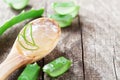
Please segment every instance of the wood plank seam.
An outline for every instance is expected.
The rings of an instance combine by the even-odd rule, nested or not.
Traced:
[[[113,62],[114,72],[116,80],[118,80],[118,76],[116,71],[116,67],[115,58],[116,55],[115,48],[113,45],[113,51],[114,53],[113,58]]]
[[[83,80],[85,80],[85,70],[84,57],[84,51],[83,42],[82,29],[82,23],[80,23],[80,15],[78,15],[78,22],[80,29],[81,35],[80,33],[81,37],[81,42],[82,54],[82,59],[83,71]]]

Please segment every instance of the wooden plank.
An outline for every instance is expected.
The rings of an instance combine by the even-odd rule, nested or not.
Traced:
[[[12,28],[7,31],[4,35],[0,36],[0,63],[5,59],[11,49],[14,42],[18,34],[21,29],[26,23],[30,21],[30,20],[26,21],[25,21],[21,23],[20,23],[17,25],[16,25]],[[9,19],[13,16],[18,14],[22,11],[16,11],[11,9],[7,4],[2,1],[4,0],[0,0],[0,6],[1,4],[0,9],[0,25],[2,25],[5,21]],[[29,4],[30,5],[26,7],[25,10],[32,9],[30,8],[38,9],[42,7],[44,8],[44,2],[45,4],[44,0],[41,1],[37,0],[30,0]],[[18,75],[20,74],[23,68],[22,68],[18,70],[12,74],[8,80],[17,80]],[[42,67],[43,62],[42,64],[42,60],[38,62]],[[41,72],[39,80],[42,80],[42,74]]]
[[[120,1],[118,0],[80,0],[81,9],[80,12],[80,22],[82,26],[82,37],[84,53],[85,75],[85,80],[120,80],[120,50],[119,52],[120,46],[120,21]]]
[[[57,46],[54,50],[54,51],[50,53],[47,57],[46,56],[44,60],[45,64],[46,64],[55,59],[58,57],[63,56],[71,60],[72,60],[73,63],[72,66],[69,71],[68,71],[63,75],[55,79],[56,80],[83,80],[83,70],[82,55],[81,40],[81,33],[80,26],[78,22],[78,17],[75,17],[77,18],[73,21],[72,25],[67,28],[63,28],[62,31],[62,32],[61,38]],[[51,4],[56,1],[56,0],[46,0],[46,5],[47,9],[46,13],[48,13],[45,15],[53,14],[54,12],[52,8]],[[45,74],[44,79],[45,80],[52,80],[52,78],[51,78]],[[56,2],[61,1],[59,2],[64,1],[69,1],[69,0],[57,0],[58,1]]]

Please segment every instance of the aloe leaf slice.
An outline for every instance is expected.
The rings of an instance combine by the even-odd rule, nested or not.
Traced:
[[[27,6],[27,5],[29,1],[30,0],[3,0],[7,3],[13,8],[17,10],[22,9]]]
[[[49,16],[51,17],[49,18],[53,18],[54,19],[59,23],[60,27],[69,27],[67,26],[71,25],[73,19],[71,15],[64,15],[54,14]]]

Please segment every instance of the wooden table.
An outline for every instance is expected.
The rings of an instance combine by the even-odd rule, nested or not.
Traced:
[[[120,0],[73,0],[81,7],[78,15],[73,22],[72,25],[67,28],[62,29],[62,35],[60,40],[56,48],[50,54],[40,61],[38,61],[39,65],[42,66],[48,63],[56,58],[60,56],[65,56],[65,57],[70,59],[73,63],[71,68],[65,74],[60,77],[59,77],[54,80],[120,80],[120,29]],[[1,62],[5,59],[9,52],[13,44],[16,37],[20,30],[29,20],[21,23],[8,30],[4,35],[0,37],[0,62]],[[32,7],[36,9],[43,7],[45,8],[45,12],[44,15],[46,18],[48,14],[53,14],[54,12],[51,7],[51,4],[56,1],[70,1],[68,0],[30,0],[29,6],[25,9],[29,9]],[[7,20],[11,18],[11,17],[20,13],[20,11],[16,11],[9,8],[8,5],[3,2],[3,0],[0,0],[0,25],[1,25]],[[18,70],[14,73],[11,76],[8,80],[17,80],[17,76],[19,75],[22,70],[21,68],[20,70]],[[52,80],[52,79],[42,72],[41,71],[39,80]]]

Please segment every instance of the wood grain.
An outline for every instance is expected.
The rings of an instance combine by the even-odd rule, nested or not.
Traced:
[[[74,0],[79,6],[80,4],[80,10],[79,14],[75,19],[72,24],[72,25],[67,28],[62,29],[62,35],[60,40],[56,48],[52,51],[50,55],[47,56],[42,60],[38,62],[41,66],[48,63],[58,57],[63,56],[73,61],[73,64],[71,68],[65,74],[60,77],[56,78],[55,80],[120,80],[120,50],[119,52],[120,46],[120,31],[119,33],[120,27],[120,1],[118,0]],[[2,62],[6,57],[12,46],[17,35],[20,30],[25,24],[25,23],[29,21],[23,22],[10,29],[2,36],[0,36],[0,62]],[[53,0],[30,0],[30,6],[27,7],[26,10],[31,8],[31,6],[37,9],[41,7],[45,7],[45,12],[44,16],[47,17],[48,14],[53,14],[54,12],[52,8],[51,9],[51,4],[56,1],[57,0]],[[18,14],[21,11],[16,11],[9,8],[3,1],[4,0],[0,0],[0,25],[10,18],[11,17]],[[39,80],[53,80],[53,79],[48,76],[42,72],[41,72]],[[12,76],[8,79],[11,80],[16,80],[22,69],[21,69],[12,74]],[[68,0],[58,0],[57,1],[70,1]]]
[[[120,32],[119,34],[120,26],[120,4],[119,6],[120,1],[118,0],[114,0],[108,1],[110,0],[81,0],[79,4],[81,5],[80,16],[80,20],[82,27],[82,35],[84,55],[85,79],[86,80],[120,80],[120,56],[119,52],[120,52],[118,49],[120,49]]]

